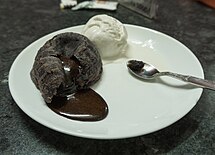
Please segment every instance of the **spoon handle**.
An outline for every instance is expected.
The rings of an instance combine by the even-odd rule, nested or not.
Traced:
[[[206,80],[191,76],[187,78],[187,81],[190,83],[192,83],[201,87],[209,89],[215,90],[215,82],[213,81]]]
[[[165,75],[181,80],[189,83],[192,84],[196,85],[200,87],[209,89],[214,90],[215,90],[215,81],[211,81],[195,77],[186,75],[179,74],[170,72],[163,72],[163,75]]]

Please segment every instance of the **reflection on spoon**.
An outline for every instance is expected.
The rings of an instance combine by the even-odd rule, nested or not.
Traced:
[[[194,85],[198,86],[202,88],[206,88],[208,89],[215,90],[215,82],[213,81],[206,80],[191,76],[187,75],[185,75],[169,72],[160,72],[153,66],[142,61],[133,60],[129,60],[127,63],[127,65],[129,72],[139,78],[144,79],[151,79],[155,78],[159,76],[169,76]]]

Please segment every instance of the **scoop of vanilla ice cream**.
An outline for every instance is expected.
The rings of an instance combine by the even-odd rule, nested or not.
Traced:
[[[102,58],[113,58],[117,56],[121,55],[126,52],[127,46],[127,32],[124,26],[121,22],[114,18],[104,14],[102,15],[97,15],[91,18],[86,24],[83,30],[82,34],[89,38],[94,44],[97,48]]]

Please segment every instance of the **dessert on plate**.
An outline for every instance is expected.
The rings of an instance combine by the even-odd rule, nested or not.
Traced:
[[[63,116],[71,119],[85,121],[96,121],[104,119],[108,113],[108,108],[104,99],[89,87],[94,84],[101,78],[103,69],[102,64],[102,59],[116,58],[124,53],[127,47],[127,33],[125,28],[121,22],[114,18],[106,15],[98,15],[91,18],[87,23],[83,30],[83,35],[81,34],[70,32],[62,33],[55,36],[46,42],[39,50],[36,56],[30,75],[33,82],[41,94],[50,109]]]
[[[30,74],[31,78],[35,85],[40,91],[45,101],[49,104],[52,100],[53,96],[60,94],[63,92],[69,91],[70,94],[78,90],[87,88],[97,82],[101,76],[102,72],[102,64],[100,56],[97,50],[88,38],[80,34],[71,32],[59,34],[46,42],[39,50],[35,58],[34,64]]]

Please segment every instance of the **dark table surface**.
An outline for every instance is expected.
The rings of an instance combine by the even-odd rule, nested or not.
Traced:
[[[144,17],[121,6],[114,12],[110,12],[102,10],[81,10],[77,11],[63,10],[59,10],[59,0],[0,0],[0,154],[214,154],[215,150],[215,91],[204,90],[202,95],[196,106],[184,117],[172,125],[159,131],[146,135],[127,139],[109,140],[102,140],[86,139],[63,134],[52,130],[36,122],[26,115],[16,104],[12,98],[8,86],[8,74],[11,66],[16,57],[24,48],[37,39],[51,32],[65,28],[86,23],[89,18],[97,14],[105,13],[114,17],[118,18],[121,22],[143,26],[163,32],[175,38],[190,48],[202,64],[206,79],[215,79],[215,10],[212,9],[200,3],[187,0],[168,0],[159,2],[158,16],[156,20],[151,20]]]

